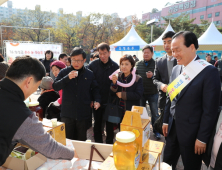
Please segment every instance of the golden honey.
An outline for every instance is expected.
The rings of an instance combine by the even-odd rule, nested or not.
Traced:
[[[140,156],[139,148],[138,143],[137,145],[135,141],[136,137],[135,134],[132,132],[127,131],[123,131],[116,134],[116,141],[113,146],[113,153],[114,163],[117,170],[136,170],[139,164]]]

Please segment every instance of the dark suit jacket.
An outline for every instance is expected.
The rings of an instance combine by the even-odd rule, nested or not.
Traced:
[[[203,154],[203,158],[202,158],[206,166],[209,167],[210,165],[211,156],[214,140],[214,139],[216,132],[216,126],[215,128],[208,143],[207,144],[206,152]],[[219,148],[215,164],[214,170],[221,170],[222,168],[222,143]]]
[[[180,145],[187,146],[194,146],[196,139],[197,139],[205,143],[207,143],[213,131],[213,129],[217,120],[220,96],[221,86],[219,77],[219,73],[215,67],[210,65],[208,66],[191,81],[171,102],[168,95],[165,110],[163,123],[168,123],[168,133],[169,135],[173,120],[173,115],[175,114],[176,119],[175,121],[177,133],[178,140]],[[178,65],[173,68],[171,78],[171,82],[180,75],[182,69],[182,65]]]
[[[165,93],[161,90],[160,90],[162,83],[167,84],[169,84],[169,78],[170,78],[168,74],[167,63],[167,54],[164,55],[164,56],[156,60],[155,65],[155,67],[153,79],[153,83],[156,85],[159,92],[159,99],[158,104],[159,102],[159,107],[160,109],[164,109],[166,102],[166,93]],[[174,66],[177,65],[177,61],[175,59],[174,62]]]

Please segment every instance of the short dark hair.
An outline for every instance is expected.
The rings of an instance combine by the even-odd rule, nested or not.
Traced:
[[[7,77],[13,80],[17,81],[21,81],[25,78],[30,77],[28,76],[33,76],[35,81],[36,82],[40,81],[45,76],[46,72],[44,65],[38,60],[29,56],[22,56],[24,57],[19,57],[13,61],[6,73],[6,77]]]
[[[79,47],[75,47],[71,52],[70,57],[76,56],[82,54],[83,59],[86,59],[86,55],[85,51],[81,48]]]
[[[175,32],[171,31],[166,32],[163,36],[162,39],[163,40],[167,38],[172,38],[175,34]]]
[[[136,57],[136,55],[133,55],[133,57]]]
[[[103,51],[104,50],[106,49],[109,53],[110,49],[110,47],[107,43],[104,42],[100,43],[97,47],[98,52],[99,50],[99,49]]]
[[[147,45],[143,47],[142,51],[143,53],[145,49],[149,49],[153,54],[153,47],[149,45]]]
[[[207,54],[206,57],[207,59],[208,55],[210,57],[212,56]]]
[[[68,60],[68,61],[71,65],[71,57],[69,55]]]
[[[173,36],[172,40],[173,39],[174,39],[179,36],[180,36],[180,35],[184,37],[184,44],[186,47],[190,47],[191,44],[194,44],[196,51],[199,47],[198,40],[196,36],[193,32],[187,31],[181,31],[177,33]]]
[[[214,59],[218,57],[216,56],[214,56]]]
[[[45,56],[46,58],[46,54],[51,54],[51,60],[53,57],[53,52],[50,50],[48,50],[45,52]]]
[[[4,58],[0,52],[0,62],[3,62],[4,60]]]
[[[58,60],[65,58],[63,57],[67,57],[69,56],[65,53],[61,53],[59,56]]]
[[[99,58],[99,52],[96,52],[95,54],[94,52],[93,59],[98,58]]]
[[[122,62],[128,60],[131,64],[132,66],[131,71],[132,71],[135,65],[135,62],[132,56],[127,54],[126,54],[120,58],[120,66]]]
[[[212,57],[211,56],[210,54],[206,54],[206,58],[208,56]]]

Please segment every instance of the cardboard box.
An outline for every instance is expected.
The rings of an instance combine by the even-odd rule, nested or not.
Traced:
[[[66,146],[66,138],[65,127],[65,123],[61,122],[57,122],[57,126],[56,127],[52,127],[52,125],[51,120],[45,120],[44,118],[44,121],[42,121],[43,126],[45,127],[52,128],[45,131],[49,132],[52,137],[58,142]]]
[[[10,169],[17,170],[32,170],[36,169],[47,161],[47,158],[42,155],[39,153],[35,155],[34,156],[27,160],[23,160],[9,156],[6,161],[3,165],[3,167]],[[19,144],[20,146],[22,145],[20,144]]]
[[[136,142],[138,143],[140,150],[140,162],[142,162],[142,151],[145,144],[149,138],[150,136],[150,122],[147,111],[145,107],[133,106],[132,109],[132,111],[126,111],[122,122],[120,127],[121,131],[131,131],[135,133],[136,137]]]
[[[139,165],[137,169],[138,170],[160,170],[160,160],[158,154],[158,153],[151,152],[147,152],[147,153],[143,155],[144,162],[143,163],[139,163]],[[114,161],[113,157],[109,156],[101,165],[99,169],[100,170],[118,170],[115,168]]]
[[[163,159],[163,151],[164,143],[162,142],[154,141],[149,139],[147,143],[145,145],[143,149],[143,153],[152,152],[158,153],[160,161],[161,163]]]
[[[46,131],[54,138],[54,136],[53,129],[48,127],[43,126],[43,129]]]
[[[137,170],[160,170],[160,162],[159,155],[158,153],[150,152],[145,153],[147,154],[143,154],[144,160],[144,162],[139,164],[139,166]]]

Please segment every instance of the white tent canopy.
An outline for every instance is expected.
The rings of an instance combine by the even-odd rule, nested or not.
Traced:
[[[123,38],[119,41],[114,44],[110,45],[111,51],[138,51],[147,44],[138,34],[134,28],[134,26],[132,26],[130,30],[124,38]]]
[[[199,45],[222,45],[222,35],[218,30],[213,22],[212,22],[208,28],[205,32],[198,40]]]
[[[163,45],[163,41],[162,38],[165,33],[169,31],[171,31],[175,32],[171,26],[170,23],[169,24],[166,29],[159,38],[155,40],[155,41],[149,44],[149,45],[156,46],[161,45],[162,46]]]

